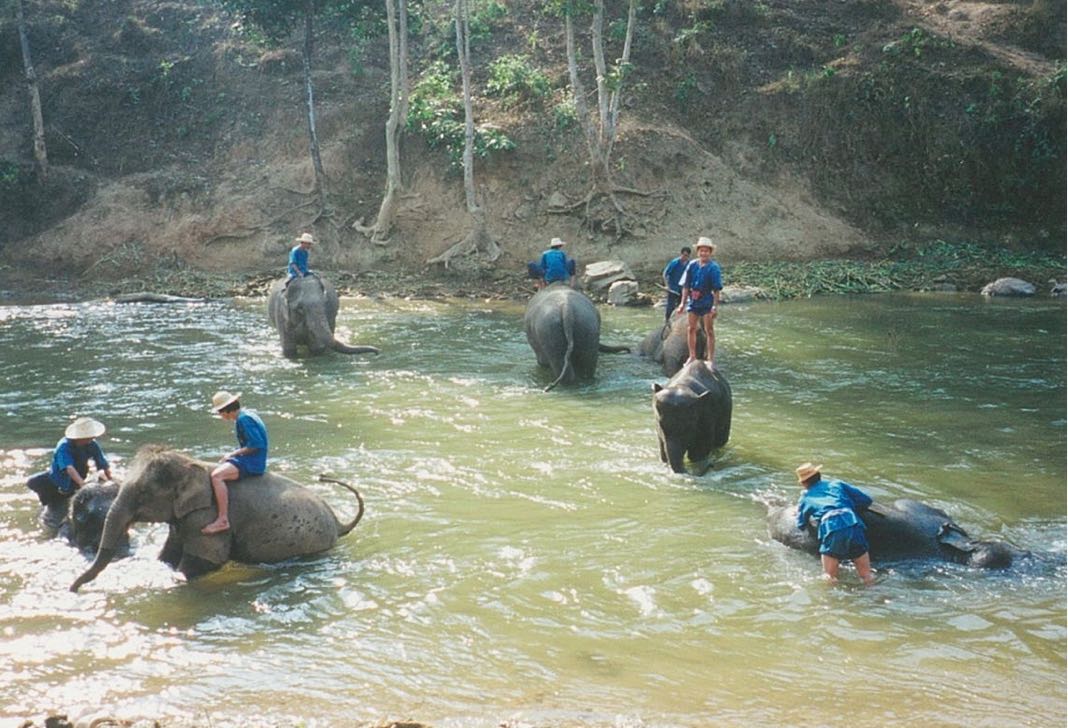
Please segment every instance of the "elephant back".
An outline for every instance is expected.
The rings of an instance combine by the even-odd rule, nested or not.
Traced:
[[[596,369],[600,332],[600,315],[590,299],[580,292],[561,284],[555,284],[542,289],[531,298],[524,315],[524,327],[528,342],[534,351],[540,365],[552,369],[554,376],[566,373],[565,382],[571,381],[575,375],[584,378],[592,378]],[[565,360],[570,349],[570,366],[567,370]]]
[[[313,554],[332,548],[338,537],[338,522],[332,510],[318,494],[284,476],[268,473],[261,476],[245,478],[229,485],[231,530],[233,541],[231,558],[245,562],[275,562],[298,556]]]

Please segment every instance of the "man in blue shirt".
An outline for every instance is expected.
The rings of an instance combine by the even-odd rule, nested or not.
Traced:
[[[103,424],[91,418],[83,417],[77,419],[66,428],[64,437],[58,441],[53,453],[50,470],[36,474],[28,480],[27,487],[34,491],[45,508],[45,521],[50,527],[58,528],[66,516],[67,504],[74,492],[85,485],[90,459],[94,462],[100,475],[112,479],[109,463],[96,439],[107,431]]]
[[[306,232],[294,240],[297,244],[291,250],[289,256],[287,271],[288,276],[287,283],[294,278],[308,276],[311,272],[309,269],[309,252],[311,247],[314,243],[314,237],[309,233]]]
[[[224,532],[230,528],[228,517],[228,493],[226,481],[235,481],[245,477],[260,475],[265,472],[268,447],[267,431],[262,421],[255,412],[242,408],[239,401],[241,394],[231,394],[225,390],[214,393],[212,400],[212,410],[224,419],[235,422],[235,430],[239,447],[221,458],[220,464],[213,469],[210,477],[218,508],[217,518],[211,523],[202,528],[202,532],[209,535]]]
[[[575,261],[567,257],[562,249],[566,242],[559,238],[553,238],[550,243],[550,248],[543,253],[540,262],[541,268],[544,272],[544,280],[547,285],[558,282],[570,284],[575,272]]]
[[[866,585],[870,585],[873,580],[865,525],[856,512],[872,506],[872,498],[860,490],[842,480],[826,480],[821,477],[821,466],[806,462],[796,469],[797,478],[804,489],[799,499],[797,509],[797,527],[802,530],[808,527],[810,519],[816,523],[820,546],[821,561],[825,575],[832,583],[836,582],[841,560],[852,560],[859,576]]]
[[[681,279],[690,260],[691,250],[690,246],[683,246],[680,251],[680,255],[670,261],[664,269],[662,275],[667,292],[667,300],[665,306],[665,323],[669,322],[681,300]]]
[[[695,246],[698,256],[698,260],[692,260],[687,264],[680,283],[682,290],[682,302],[679,306],[679,313],[685,308],[688,314],[687,340],[689,355],[686,365],[697,360],[697,331],[699,323],[703,323],[706,340],[705,358],[714,367],[715,343],[714,325],[722,289],[722,274],[719,266],[712,258],[716,248],[708,237],[699,237]]]

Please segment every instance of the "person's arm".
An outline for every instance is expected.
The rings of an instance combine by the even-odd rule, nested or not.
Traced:
[[[855,510],[861,511],[866,510],[872,505],[873,499],[868,495],[859,489],[849,484],[845,484],[845,490],[849,495]]]
[[[673,269],[674,261],[670,261],[665,267],[662,272],[662,278],[664,282],[665,287],[671,290],[670,275]]]
[[[721,301],[721,291],[723,286],[722,281],[722,273],[717,263],[712,271],[712,285],[714,301],[713,304],[717,311]]]
[[[805,505],[803,497],[802,496],[797,505],[796,527],[800,530],[806,530],[808,523],[808,511],[810,510]]]
[[[113,479],[110,469],[110,465],[99,443],[93,440],[93,449],[92,458],[94,461],[100,477],[105,477],[109,480]]]
[[[74,485],[76,489],[83,487],[85,482],[81,477],[77,470],[73,465],[70,465],[65,468],[65,472],[69,475],[71,481]]]
[[[682,312],[689,297],[690,279],[690,275],[693,263],[691,262],[684,270],[680,283],[681,290],[680,297],[680,303],[677,311]]]

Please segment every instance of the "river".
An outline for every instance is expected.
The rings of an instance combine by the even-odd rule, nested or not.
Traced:
[[[649,385],[666,378],[635,355],[602,355],[596,382],[547,394],[522,330],[520,303],[346,299],[338,322],[341,337],[382,347],[381,356],[284,360],[258,299],[171,306],[66,303],[0,306],[0,718],[8,724],[56,710],[75,716],[163,717],[214,725],[338,726],[412,719],[443,726],[624,726],[797,725],[1058,726],[1066,724],[1066,487],[1065,305],[1052,300],[984,301],[975,296],[909,294],[726,306],[717,326],[721,368],[733,384],[735,413],[731,440],[705,476],[674,475],[657,458]],[[368,502],[364,523],[325,555],[271,566],[231,566],[191,584],[155,560],[167,528],[145,524],[133,528],[135,554],[112,565],[77,595],[66,591],[87,557],[38,529],[36,500],[23,481],[41,468],[72,415],[93,415],[109,427],[102,443],[119,472],[140,445],[158,441],[212,461],[233,446],[232,425],[209,415],[210,395],[219,388],[239,391],[271,431],[271,468],[316,488],[345,519],[354,512],[351,496],[314,478],[323,471],[357,483]],[[810,459],[880,499],[917,498],[942,508],[974,536],[993,536],[1034,552],[1035,558],[1007,573],[929,562],[878,565],[876,586],[861,588],[850,569],[836,588],[821,581],[818,560],[771,541],[765,527],[765,501],[797,496],[793,468]],[[653,310],[603,309],[602,342],[635,343],[660,320]]]

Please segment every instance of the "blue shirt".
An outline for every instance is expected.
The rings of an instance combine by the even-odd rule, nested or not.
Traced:
[[[309,275],[309,269],[308,265],[309,257],[309,251],[304,249],[300,244],[292,248],[289,255],[288,274],[290,278],[297,277],[301,275]]]
[[[51,465],[50,476],[61,493],[70,493],[74,488],[71,477],[66,468],[72,465],[83,479],[88,475],[88,463],[90,459],[94,461],[98,470],[103,471],[109,469],[109,464],[99,444],[94,439],[82,447],[77,445],[65,437],[59,440],[54,451]]]
[[[268,437],[266,429],[260,417],[253,411],[242,408],[235,422],[235,431],[240,448],[254,448],[255,452],[230,458],[234,462],[250,475],[258,475],[265,472],[268,446]]]
[[[668,290],[676,294],[681,293],[681,280],[689,261],[683,261],[680,255],[669,262],[663,271],[663,277],[667,283]]]
[[[703,295],[722,290],[722,273],[718,263],[711,259],[706,265],[701,265],[700,260],[690,260],[687,265],[680,281],[680,287],[689,287],[692,295],[695,290]]]
[[[547,283],[551,283],[559,281],[566,281],[574,272],[575,261],[569,259],[563,251],[557,248],[553,248],[544,252],[541,258],[541,266],[544,273],[544,278]]]
[[[827,480],[822,478],[817,482],[803,491],[799,499],[796,524],[799,529],[805,529],[810,518],[815,518],[819,522],[818,533],[821,542],[828,533],[859,524],[863,528],[863,523],[856,514],[856,510],[864,510],[872,504],[872,498],[857,488],[841,480]]]

